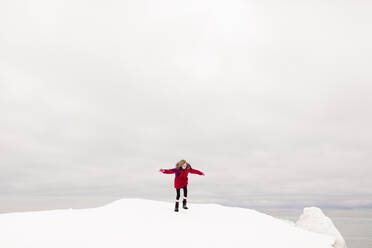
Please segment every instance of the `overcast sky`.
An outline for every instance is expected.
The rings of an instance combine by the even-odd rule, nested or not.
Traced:
[[[173,186],[174,175],[163,175],[157,171],[161,168],[173,168],[179,159],[185,159],[195,168],[205,172],[206,176],[190,175],[189,198],[191,202],[216,202],[230,205],[253,207],[301,207],[313,205],[321,207],[372,207],[372,99],[372,2],[367,0],[317,1],[159,0],[90,1],[82,0],[2,0],[0,4],[0,212],[36,209],[94,206],[125,197],[134,197],[172,201],[176,198]]]

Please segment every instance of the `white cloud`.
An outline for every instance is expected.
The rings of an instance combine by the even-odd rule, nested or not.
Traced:
[[[372,195],[370,156],[371,152],[371,84],[372,74],[370,68],[372,35],[365,30],[371,30],[370,3],[350,1],[331,3],[318,2],[306,3],[265,2],[173,1],[112,1],[104,3],[80,1],[35,1],[27,4],[21,1],[4,1],[0,7],[0,171],[0,191],[4,194],[21,195],[30,194],[63,195],[90,194],[120,196],[135,194],[148,197],[163,197],[174,190],[162,190],[157,187],[172,187],[172,179],[159,176],[156,171],[161,167],[171,167],[181,158],[187,159],[196,167],[206,171],[207,178],[193,178],[193,190],[200,199],[227,198],[221,195],[268,194],[319,194],[321,204],[328,204],[328,195],[345,194],[345,201],[359,202],[359,195]]]

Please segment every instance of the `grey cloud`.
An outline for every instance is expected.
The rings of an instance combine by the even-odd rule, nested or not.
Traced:
[[[89,195],[89,202],[102,202],[117,197],[136,196],[163,199],[173,198],[172,177],[159,174],[157,169],[172,167],[181,158],[187,159],[193,166],[206,172],[207,177],[190,179],[195,200],[246,204],[247,197],[256,196],[249,204],[258,205],[300,205],[305,202],[327,205],[336,204],[331,196],[336,195],[340,206],[370,206],[363,199],[371,194],[371,113],[372,73],[370,69],[372,35],[365,30],[371,30],[370,3],[364,1],[320,2],[231,1],[227,3],[219,1],[126,1],[90,2],[76,1],[45,2],[3,1],[0,5],[0,183],[0,192],[15,205],[28,200],[36,206],[38,201],[25,196],[63,197],[72,204],[71,197]]]

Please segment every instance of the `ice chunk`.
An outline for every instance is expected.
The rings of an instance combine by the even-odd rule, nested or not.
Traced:
[[[334,245],[335,248],[346,248],[346,244],[344,239],[333,223],[331,219],[324,214],[320,208],[316,207],[306,207],[294,226],[300,227],[309,231],[315,232],[328,235],[333,237],[336,239],[336,243]]]

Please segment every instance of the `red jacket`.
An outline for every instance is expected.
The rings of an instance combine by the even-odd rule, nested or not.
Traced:
[[[203,174],[201,171],[194,169],[191,168],[191,166],[189,166],[185,169],[183,169],[177,170],[177,168],[169,169],[165,169],[164,173],[167,174],[171,174],[175,173],[176,174],[175,177],[174,186],[177,190],[178,189],[182,188],[188,185],[188,175],[189,173],[201,175]]]

